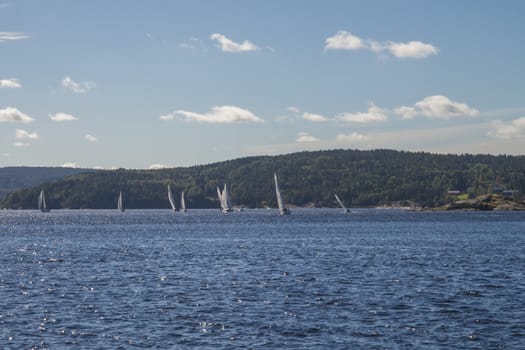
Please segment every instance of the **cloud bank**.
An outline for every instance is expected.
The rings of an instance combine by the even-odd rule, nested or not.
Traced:
[[[39,137],[37,133],[35,132],[31,133],[22,129],[16,129],[15,132],[15,137],[18,139],[38,139]]]
[[[58,122],[73,121],[78,120],[78,118],[70,114],[62,113],[58,113],[54,114],[49,114],[49,118],[53,121]]]
[[[85,140],[86,140],[90,142],[97,142],[99,141],[97,137],[94,136],[89,134],[86,134],[85,136]]]
[[[80,165],[78,163],[72,162],[67,162],[61,165],[63,166],[60,167],[69,168],[80,168]]]
[[[149,167],[150,170],[154,170],[161,169],[170,168],[166,165],[160,164],[151,164]]]
[[[419,115],[431,119],[447,119],[461,117],[474,117],[479,115],[479,111],[471,107],[464,103],[453,101],[442,95],[436,95],[432,96],[429,96],[418,102],[413,106],[402,106],[395,109],[395,113],[406,120],[411,119]]]
[[[70,77],[66,76],[61,82],[62,87],[71,91],[78,94],[83,94],[88,92],[95,87],[95,83],[94,82],[90,82],[88,81],[79,83],[75,81]]]
[[[22,86],[18,81],[17,79],[0,79],[0,88],[21,88]]]
[[[352,132],[354,133],[346,134],[342,133],[337,135],[335,139],[339,142],[348,143],[352,144],[357,143],[368,140],[368,137],[362,134],[356,133],[358,132]]]
[[[209,36],[211,40],[217,41],[218,45],[217,46],[224,52],[237,53],[255,51],[259,49],[256,45],[251,42],[246,40],[241,43],[237,43],[223,35],[218,33],[214,33]]]
[[[299,132],[296,141],[297,142],[301,143],[316,142],[320,141],[320,139],[305,132]]]
[[[510,139],[521,138],[525,137],[525,117],[519,118],[506,123],[498,120],[492,122],[492,129],[487,133],[490,137],[502,139]]]
[[[0,109],[0,122],[17,122],[24,123],[24,124],[32,122],[34,119],[27,115],[23,113],[17,109],[13,107],[8,107],[4,109]]]
[[[381,108],[372,103],[371,103],[367,111],[368,112],[348,112],[342,113],[336,116],[337,120],[346,122],[363,123],[384,122],[388,120],[387,110]]]
[[[186,121],[205,123],[220,123],[224,124],[228,123],[249,122],[253,122],[258,123],[264,121],[255,115],[250,111],[234,106],[229,106],[214,106],[208,113],[202,114],[183,110],[179,110],[167,115],[160,116],[160,119],[165,121],[177,119],[179,118]]]
[[[304,114],[303,112],[302,118],[305,120],[315,122],[325,122],[329,121],[329,119],[323,115],[305,112]]]
[[[422,59],[438,53],[438,49],[433,45],[425,43],[419,41],[399,42],[390,41],[382,43],[375,40],[363,39],[360,38],[347,31],[338,31],[334,36],[328,37],[325,41],[325,50],[368,50],[376,53],[387,52],[398,58],[405,58]]]
[[[0,42],[9,41],[13,41],[18,40],[25,39],[29,38],[29,36],[22,33],[14,32],[0,32]]]

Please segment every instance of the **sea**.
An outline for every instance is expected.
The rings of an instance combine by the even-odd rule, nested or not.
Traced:
[[[248,209],[241,212],[221,213],[217,210],[189,210],[185,213],[174,213],[168,210],[129,210],[125,212],[97,210],[56,210],[46,214],[35,211],[0,211],[0,349],[391,349],[525,349],[525,212],[418,212],[389,209],[356,209],[346,215],[339,209],[294,209],[291,216],[279,216],[277,210]]]

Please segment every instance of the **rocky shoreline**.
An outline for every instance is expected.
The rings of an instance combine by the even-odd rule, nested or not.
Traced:
[[[486,195],[482,195],[475,198],[456,201],[434,209],[437,210],[467,210],[500,211],[514,211],[525,210],[525,202],[520,202],[511,198],[507,198],[499,194],[488,194]]]

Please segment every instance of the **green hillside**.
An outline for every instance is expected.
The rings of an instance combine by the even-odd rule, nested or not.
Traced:
[[[9,193],[13,191],[34,186],[45,182],[54,181],[70,175],[86,172],[93,171],[92,169],[64,168],[65,167],[0,167],[0,201]]]
[[[70,176],[61,180],[43,185],[48,195],[48,203],[53,208],[115,208],[118,192],[123,191],[126,208],[168,208],[166,185],[170,184],[174,192],[186,191],[188,208],[217,208],[216,186],[228,183],[234,204],[250,207],[276,206],[272,175],[275,170],[278,174],[281,190],[287,203],[299,206],[336,206],[333,197],[334,191],[347,203],[351,201],[353,206],[374,206],[399,201],[412,201],[423,206],[437,206],[451,201],[446,192],[452,189],[475,195],[491,192],[495,183],[505,189],[517,190],[519,195],[525,191],[525,156],[453,155],[442,155],[384,150],[363,151],[351,150],[334,150],[330,151],[305,152],[276,156],[251,157],[193,167],[155,170],[127,170],[101,171]],[[34,208],[41,185],[12,193],[0,205],[5,208]]]

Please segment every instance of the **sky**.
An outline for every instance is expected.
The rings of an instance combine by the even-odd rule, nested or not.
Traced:
[[[0,0],[0,166],[56,166],[141,169],[196,165],[254,155],[271,155],[327,149],[390,149],[439,153],[525,154],[525,1],[396,1],[328,1],[288,0],[186,1],[106,0],[74,1]]]

